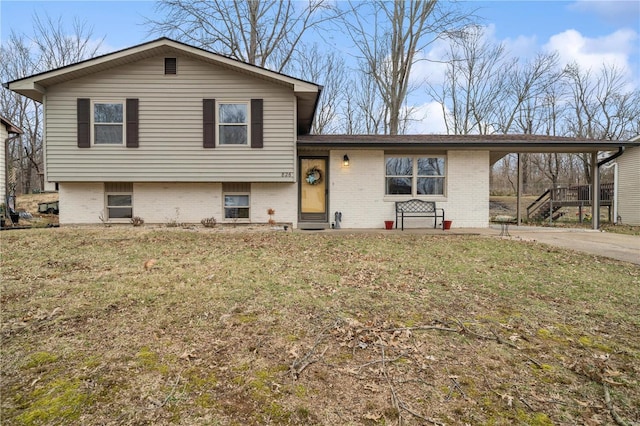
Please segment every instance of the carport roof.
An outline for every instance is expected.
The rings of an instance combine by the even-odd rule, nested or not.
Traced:
[[[640,146],[640,142],[622,141],[610,141],[579,138],[538,135],[515,134],[471,135],[439,135],[433,134],[411,135],[302,135],[298,137],[297,144],[299,148],[332,148],[387,149],[399,148],[406,149],[465,150],[489,150],[491,154],[491,162],[493,163],[508,153],[584,153],[604,151],[614,151],[624,146]]]

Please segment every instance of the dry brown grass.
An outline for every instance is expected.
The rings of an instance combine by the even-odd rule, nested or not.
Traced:
[[[49,202],[53,202],[59,199],[59,193],[42,193],[40,194],[24,194],[17,197],[16,202],[16,211],[22,211],[29,212],[34,215],[38,213],[38,203]]]
[[[640,422],[640,316],[640,269],[633,265],[529,243],[474,236],[358,235],[324,233],[240,232],[125,227],[13,231],[2,233],[2,374],[2,425],[71,424],[181,424],[185,425],[306,424],[588,424],[613,423],[612,412],[627,422]],[[610,404],[605,403],[605,387],[610,395]]]

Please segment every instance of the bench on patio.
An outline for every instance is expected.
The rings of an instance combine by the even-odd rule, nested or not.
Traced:
[[[400,217],[401,225],[401,229],[404,230],[404,217],[434,217],[434,230],[437,226],[437,218],[441,218],[444,225],[445,210],[441,208],[436,208],[436,203],[432,201],[427,201],[416,199],[412,199],[407,201],[399,201],[395,203],[396,217],[396,222],[395,227],[398,228],[398,220]]]

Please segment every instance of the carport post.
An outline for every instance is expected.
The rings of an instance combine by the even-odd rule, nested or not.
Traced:
[[[522,217],[521,210],[521,195],[523,180],[521,165],[521,154],[517,152],[517,211],[517,217],[516,221],[518,226],[522,225],[521,224]]]
[[[592,201],[592,222],[594,231],[600,229],[600,216],[599,218],[600,210],[600,185],[598,161],[598,152],[592,152],[591,158],[592,180],[592,193],[591,197]]]

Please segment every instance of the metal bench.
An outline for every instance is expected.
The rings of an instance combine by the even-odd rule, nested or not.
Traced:
[[[401,225],[401,229],[404,230],[404,217],[434,217],[434,230],[437,226],[437,219],[441,217],[443,225],[444,223],[445,213],[443,208],[436,208],[436,203],[432,201],[427,201],[416,199],[412,199],[407,201],[399,201],[395,203],[396,217],[396,222],[395,227],[398,228],[398,220],[400,217]]]

